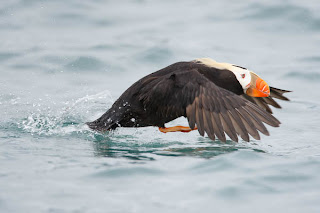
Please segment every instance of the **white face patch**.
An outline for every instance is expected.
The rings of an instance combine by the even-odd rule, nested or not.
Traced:
[[[235,75],[237,79],[241,85],[245,92],[250,86],[251,80],[251,76],[250,71],[244,68],[241,68],[233,65],[232,69],[229,71],[232,71]]]
[[[233,72],[243,89],[245,91],[250,87],[251,79],[251,75],[249,70],[245,68],[227,63],[220,63],[213,60],[209,58],[201,58],[194,61],[199,62],[207,66],[212,67],[219,69],[225,69],[230,71]]]

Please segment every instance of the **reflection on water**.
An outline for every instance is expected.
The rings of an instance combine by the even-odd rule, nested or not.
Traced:
[[[118,136],[95,134],[95,139],[93,143],[94,152],[95,156],[117,158],[122,157],[135,160],[155,160],[155,156],[168,156],[175,157],[184,156],[204,158],[212,158],[224,154],[235,152],[239,150],[247,149],[252,150],[258,152],[265,152],[264,150],[256,149],[241,143],[239,144],[229,140],[225,143],[218,141],[211,141],[208,137],[198,141],[195,141],[191,144],[178,141],[163,142],[163,141],[155,139],[149,142],[140,143],[138,138],[133,137],[135,136]],[[126,142],[119,142],[120,138],[125,138],[129,140]]]

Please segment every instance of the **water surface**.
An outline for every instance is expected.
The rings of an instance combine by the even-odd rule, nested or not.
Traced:
[[[296,0],[280,1],[192,1],[96,1],[84,2],[72,0],[65,1],[13,0],[0,4],[0,113],[0,212],[7,212],[235,212],[281,212],[319,212],[320,182],[320,144],[319,139],[320,125],[320,71],[320,24],[319,5],[317,1],[300,2]],[[192,60],[201,57],[210,57],[218,61],[237,64],[253,70],[264,78],[271,86],[295,91],[288,95],[292,102],[281,102],[282,110],[275,109],[274,114],[282,123],[280,128],[268,128],[272,136],[263,136],[261,141],[223,143],[199,136],[198,132],[163,134],[153,127],[135,129],[123,128],[109,134],[101,134],[90,131],[83,123],[95,119],[105,112],[124,90],[141,77],[177,61]],[[185,119],[178,119],[168,125],[186,124]]]

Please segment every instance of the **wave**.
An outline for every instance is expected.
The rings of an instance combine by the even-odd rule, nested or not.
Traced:
[[[295,78],[299,79],[300,80],[302,79],[310,81],[318,81],[320,78],[320,73],[318,72],[298,72],[292,71],[294,72],[290,72],[285,75],[286,77]]]
[[[6,61],[11,59],[14,58],[21,56],[21,55],[20,53],[6,52],[0,52],[0,62]]]
[[[64,66],[68,70],[84,71],[88,71],[92,70],[93,71],[106,69],[106,65],[103,62],[96,58],[92,57],[80,56],[73,61]]]
[[[267,25],[269,24],[263,25],[264,29],[268,28],[277,29],[281,26],[282,32],[284,28],[285,29],[305,29],[317,31],[320,30],[320,20],[317,16],[317,14],[312,12],[309,8],[298,5],[290,4],[286,3],[284,4],[280,3],[276,4],[268,5],[261,3],[255,3],[250,5],[240,18],[241,19],[256,21],[257,20],[266,22],[267,21],[272,21],[271,25]]]
[[[168,61],[169,59],[173,57],[173,54],[171,50],[167,48],[161,47],[152,47],[143,51],[137,55],[137,60],[139,61],[143,61],[151,63],[159,63]]]

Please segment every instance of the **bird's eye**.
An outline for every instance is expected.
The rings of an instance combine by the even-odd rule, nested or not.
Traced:
[[[241,74],[241,77],[244,78],[245,78],[245,74]]]

